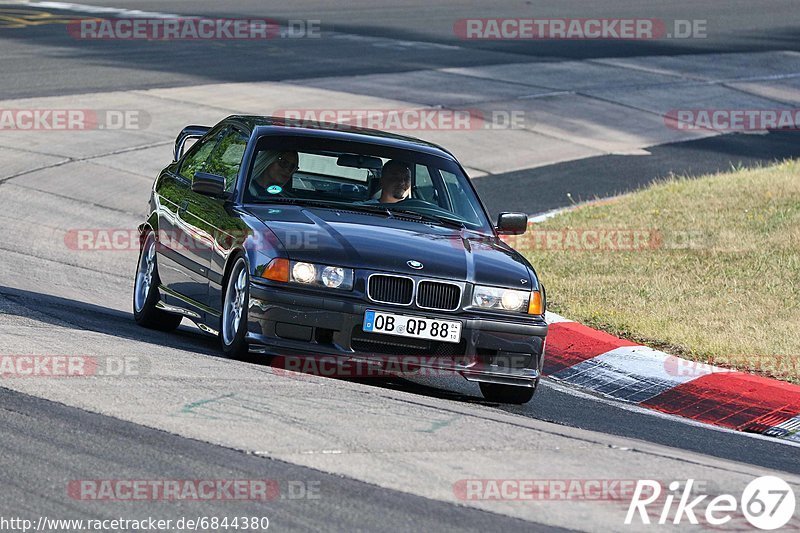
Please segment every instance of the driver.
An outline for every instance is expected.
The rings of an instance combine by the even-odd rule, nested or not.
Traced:
[[[380,198],[380,203],[396,203],[409,198],[411,187],[411,172],[408,165],[398,160],[389,160],[383,165],[382,169],[380,182],[382,190]]]

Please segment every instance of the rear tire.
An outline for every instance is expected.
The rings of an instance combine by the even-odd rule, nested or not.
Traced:
[[[160,299],[159,291],[160,281],[157,267],[155,234],[149,230],[144,237],[144,243],[140,250],[133,294],[133,309],[135,321],[141,326],[162,331],[171,331],[177,328],[182,320],[181,316],[164,311],[156,307]]]
[[[537,377],[533,387],[526,387],[488,383],[480,383],[480,389],[485,399],[490,402],[497,403],[521,405],[529,402],[532,398],[538,386],[539,379]]]
[[[247,329],[249,293],[249,277],[247,264],[244,258],[240,256],[236,259],[226,280],[223,296],[220,338],[223,351],[226,356],[236,359],[247,359],[249,352],[249,347],[245,340]]]

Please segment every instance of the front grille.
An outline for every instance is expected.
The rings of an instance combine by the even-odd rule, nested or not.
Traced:
[[[417,305],[422,308],[452,311],[458,309],[460,305],[461,291],[460,287],[456,285],[431,281],[420,281],[417,290]]]
[[[407,305],[412,304],[414,284],[412,279],[398,276],[382,275],[373,275],[369,278],[368,289],[368,296],[374,301],[384,303]]]

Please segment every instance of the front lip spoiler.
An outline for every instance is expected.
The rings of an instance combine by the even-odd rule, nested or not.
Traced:
[[[536,369],[531,368],[515,369],[508,372],[504,372],[494,365],[483,365],[479,363],[474,363],[463,365],[456,362],[455,364],[443,365],[419,364],[414,366],[437,372],[443,372],[458,373],[468,381],[532,387],[540,376],[540,372]],[[352,355],[336,355],[346,360],[352,360],[375,364],[380,364],[380,360],[366,356]],[[423,357],[422,361],[431,359]]]
[[[529,388],[533,388],[541,373],[535,369],[524,369],[521,371],[516,371],[513,373],[507,373],[492,371],[466,371],[462,372],[462,376],[467,380],[473,382],[488,383],[517,386]]]
[[[414,358],[415,363],[408,365],[413,369],[421,369],[423,374],[427,370],[432,376],[449,377],[458,375],[470,382],[487,383],[533,388],[541,375],[538,369],[532,368],[512,369],[505,371],[494,365],[487,365],[473,361],[467,364],[463,364],[444,358],[439,365],[424,363],[431,358],[422,357],[418,359]],[[275,356],[312,358],[319,357],[335,357],[337,362],[343,363],[352,362],[362,363],[379,369],[384,366],[383,360],[399,356],[381,355],[346,354],[321,351],[316,353],[294,349],[276,348],[256,342],[250,344],[250,352]],[[419,374],[412,370],[407,375],[412,376]],[[341,376],[321,376],[325,377],[343,377]],[[397,373],[390,370],[387,374]]]

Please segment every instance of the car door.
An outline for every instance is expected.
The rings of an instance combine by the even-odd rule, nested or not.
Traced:
[[[177,172],[166,172],[160,181],[157,192],[159,197],[158,213],[159,233],[158,261],[161,284],[167,289],[167,298],[170,302],[183,307],[186,299],[193,303],[204,305],[208,298],[207,264],[203,264],[202,253],[198,253],[192,217],[187,216],[190,204],[196,194],[191,191],[191,183],[196,172],[205,172],[207,161],[218,140],[219,131],[200,140],[186,153],[179,166]],[[172,301],[177,296],[183,301]]]
[[[238,217],[224,198],[215,198],[190,191],[188,207],[185,219],[190,222],[195,230],[194,235],[196,256],[192,259],[204,266],[209,283],[207,295],[203,303],[216,312],[221,311],[221,294],[222,272],[228,255],[233,247],[243,241],[247,236],[247,226]],[[234,126],[229,126],[219,134],[216,145],[207,159],[204,172],[221,176],[225,179],[225,192],[230,197],[233,193],[242,163],[249,136]]]

